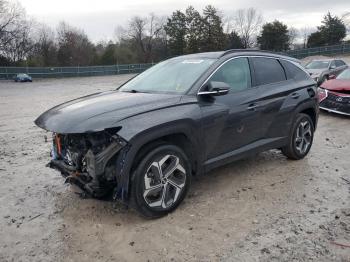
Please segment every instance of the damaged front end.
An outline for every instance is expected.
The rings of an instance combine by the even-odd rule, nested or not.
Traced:
[[[127,145],[126,141],[117,135],[118,128],[113,128],[98,132],[78,134],[63,134],[53,133],[53,144],[51,153],[52,159],[49,163],[48,166],[57,170],[66,178],[66,182],[77,186],[90,196],[97,197],[102,197],[109,193],[117,184],[117,157],[120,150]]]

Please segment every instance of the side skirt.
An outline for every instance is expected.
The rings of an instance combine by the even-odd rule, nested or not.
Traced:
[[[215,168],[232,162],[237,160],[251,156],[264,151],[276,148],[282,147],[287,144],[287,137],[279,137],[275,138],[268,138],[259,140],[247,145],[230,152],[220,155],[214,158],[208,159],[204,164],[204,171],[207,172]]]

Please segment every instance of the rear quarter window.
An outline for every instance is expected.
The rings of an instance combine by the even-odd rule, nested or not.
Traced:
[[[341,60],[336,60],[335,63],[336,67],[344,66],[346,64]]]
[[[284,81],[286,80],[286,76],[284,71],[281,65],[278,61],[277,59],[271,58],[266,58],[260,57],[262,58],[251,58],[254,70],[255,78],[257,86],[258,85],[263,85],[275,83],[279,82]]]
[[[280,60],[281,63],[285,70],[287,77],[287,79],[293,79],[298,81],[302,80],[306,80],[310,78],[309,74],[304,71],[297,66],[295,65],[291,62],[284,60]]]

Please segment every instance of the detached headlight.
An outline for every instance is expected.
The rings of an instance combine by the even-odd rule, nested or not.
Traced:
[[[328,91],[326,89],[322,88],[319,87],[317,90],[319,102],[321,102],[326,99],[328,95]]]

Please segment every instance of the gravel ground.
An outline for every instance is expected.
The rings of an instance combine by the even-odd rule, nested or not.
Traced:
[[[215,261],[350,261],[350,248],[342,245],[350,245],[350,118],[326,113],[321,113],[313,147],[308,157],[299,161],[289,161],[277,150],[272,150],[244,160],[216,169],[193,183],[192,189],[182,205],[172,214],[158,220],[145,220],[132,210],[124,210],[110,202],[79,198],[68,185],[63,184],[63,178],[56,172],[44,166],[49,160],[50,142],[45,142],[45,136],[51,136],[33,124],[34,119],[45,110],[61,102],[94,92],[112,89],[130,77],[130,75],[44,80],[21,84],[0,81],[0,261],[186,261],[190,260]]]

